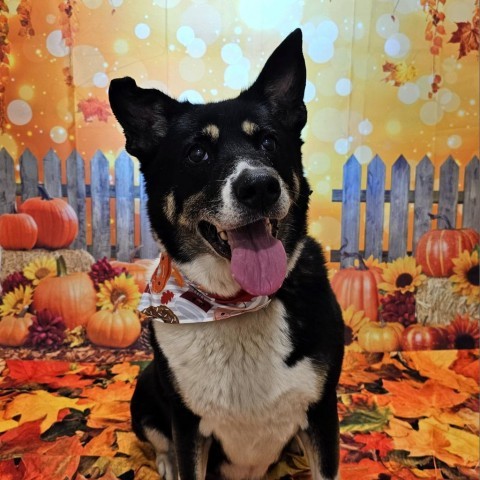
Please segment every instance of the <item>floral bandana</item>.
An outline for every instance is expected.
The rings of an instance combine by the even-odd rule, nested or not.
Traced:
[[[260,296],[254,297],[243,291],[233,298],[222,298],[207,293],[199,286],[190,282],[182,276],[166,254],[162,253],[159,264],[155,270],[146,289],[141,298],[138,308],[145,315],[153,320],[173,324],[207,322],[225,319],[262,309],[270,303],[270,296]]]

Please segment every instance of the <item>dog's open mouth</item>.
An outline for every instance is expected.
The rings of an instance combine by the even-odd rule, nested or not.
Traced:
[[[230,260],[232,276],[243,289],[252,295],[270,295],[276,292],[281,286],[285,278],[287,270],[287,262],[285,250],[281,241],[276,238],[279,223],[275,220],[263,219],[238,228],[227,230],[219,230],[213,224],[203,221],[198,225],[202,235],[218,254]]]

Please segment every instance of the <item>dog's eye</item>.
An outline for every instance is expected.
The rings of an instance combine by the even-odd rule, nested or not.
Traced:
[[[198,145],[193,145],[188,152],[187,156],[190,161],[194,163],[199,163],[208,159],[209,158],[208,153],[202,146]]]
[[[263,149],[270,152],[275,150],[276,146],[276,142],[274,137],[271,135],[265,135],[262,139],[261,141],[261,145],[262,149]]]

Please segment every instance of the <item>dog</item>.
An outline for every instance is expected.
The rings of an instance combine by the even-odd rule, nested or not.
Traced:
[[[233,480],[263,478],[287,449],[300,449],[307,457],[314,480],[339,478],[339,427],[336,392],[343,356],[344,326],[340,309],[329,284],[322,247],[307,235],[307,215],[310,187],[303,173],[301,153],[301,130],[306,125],[307,111],[303,99],[307,77],[300,28],[291,33],[272,53],[255,82],[235,98],[201,105],[178,101],[155,89],[141,89],[130,77],[112,80],[108,92],[113,113],[124,130],[127,151],[139,159],[148,197],[147,208],[152,231],[178,272],[205,297],[225,304],[263,299],[263,305],[224,320],[175,325],[152,320],[151,329],[154,359],[139,376],[131,404],[133,430],[140,440],[152,443],[159,473],[167,480],[217,478]]]

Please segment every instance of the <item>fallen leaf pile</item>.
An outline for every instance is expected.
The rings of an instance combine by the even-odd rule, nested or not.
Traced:
[[[450,350],[377,354],[349,352],[346,356],[338,391],[341,434],[341,467],[343,480],[430,479],[478,479],[479,447],[478,350],[460,351]],[[109,480],[121,479],[150,480],[159,478],[155,469],[154,453],[150,446],[138,441],[131,430],[129,404],[139,372],[147,365],[147,361],[126,361],[113,364],[101,364],[47,360],[7,360],[0,362],[0,479],[15,480],[41,478],[83,480],[90,478]],[[288,452],[268,475],[269,480],[281,478],[309,479],[308,464],[304,456]]]

